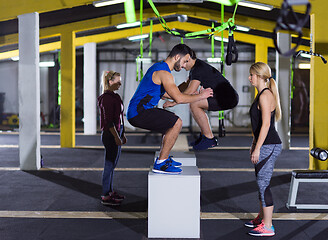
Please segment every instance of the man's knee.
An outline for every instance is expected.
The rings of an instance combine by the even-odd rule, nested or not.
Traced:
[[[182,122],[181,118],[178,118],[174,126],[176,128],[177,128],[181,129],[182,127]]]
[[[197,102],[193,102],[189,104],[189,107],[191,111],[195,110],[200,109],[200,107]]]
[[[197,102],[193,102],[189,104],[189,107],[191,111],[200,109],[203,110],[207,110],[208,108],[208,106],[205,106],[204,102],[202,105],[201,101],[195,101]]]

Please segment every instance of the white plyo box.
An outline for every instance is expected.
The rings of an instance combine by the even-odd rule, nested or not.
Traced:
[[[194,153],[195,152],[181,152],[177,151],[175,152],[170,152],[170,155],[174,157],[173,158],[174,160],[182,163],[182,166],[196,166],[196,157]],[[154,161],[156,160],[156,159],[159,155],[159,151],[156,151]]]
[[[148,177],[148,238],[200,238],[200,175],[197,166],[182,166],[182,173],[178,175],[174,175],[153,173],[151,168]]]

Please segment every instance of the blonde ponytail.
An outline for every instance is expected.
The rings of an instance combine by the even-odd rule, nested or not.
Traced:
[[[120,76],[120,73],[113,71],[103,71],[102,77],[102,81],[103,93],[108,90],[109,90],[110,84],[109,86],[109,81],[114,79],[115,76]]]
[[[277,121],[281,120],[282,115],[281,110],[280,99],[278,89],[275,80],[271,77],[270,76],[268,86],[271,91],[273,94],[276,104],[275,120]]]

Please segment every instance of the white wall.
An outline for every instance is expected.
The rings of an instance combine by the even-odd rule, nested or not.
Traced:
[[[18,114],[18,62],[11,61],[1,62],[0,65],[0,92],[4,92],[5,94],[4,109],[4,113],[9,113]]]
[[[49,92],[48,85],[49,87],[48,80],[48,68],[40,68],[40,110],[44,116],[45,120],[45,123],[41,118],[41,125],[44,124],[46,125],[49,124]]]
[[[5,61],[0,63],[0,92],[5,92],[4,113],[19,114],[18,93],[18,61]],[[41,90],[40,100],[41,102],[40,109],[45,116],[46,120],[46,124],[48,124],[49,107],[48,94],[48,68],[40,68],[40,92]]]

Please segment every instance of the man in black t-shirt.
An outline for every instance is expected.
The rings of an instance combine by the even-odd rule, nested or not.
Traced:
[[[197,90],[200,86],[203,88],[212,88],[214,92],[214,96],[203,100],[191,103],[190,104],[190,110],[201,131],[200,137],[196,141],[191,144],[195,150],[204,150],[217,145],[217,140],[214,136],[210,126],[208,118],[204,110],[211,111],[215,111],[231,109],[235,107],[238,103],[239,97],[237,93],[228,80],[224,78],[218,70],[205,62],[196,58],[196,54],[193,50],[192,53],[191,58],[184,69],[190,70],[189,77],[187,81],[179,85],[179,90],[185,94],[197,94]],[[162,106],[165,108],[174,106],[177,103],[168,101]]]

